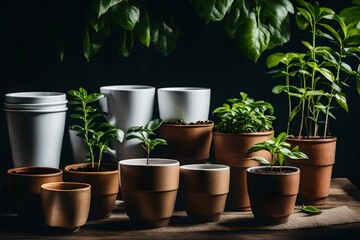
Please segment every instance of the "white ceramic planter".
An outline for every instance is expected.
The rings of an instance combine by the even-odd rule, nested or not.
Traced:
[[[195,87],[164,87],[157,90],[158,97],[158,101],[159,113],[161,119],[165,122],[173,122],[179,120],[183,120],[188,123],[192,122],[203,121],[208,120],[209,116],[211,89],[207,88]]]
[[[72,150],[73,158],[73,162],[76,163],[84,163],[86,159],[86,157],[89,153],[90,152],[86,149],[86,145],[81,137],[80,137],[76,135],[80,133],[76,130],[69,129],[69,137]]]
[[[112,86],[102,86],[99,91],[106,96],[100,100],[100,108],[106,113],[105,118],[111,123],[125,132],[131,127],[136,126],[142,126],[147,124],[153,117],[153,111],[155,95],[155,87],[142,85],[116,85]],[[145,157],[145,152],[141,146],[140,141],[136,140],[128,141],[124,140],[123,143],[113,142],[111,143],[111,147],[116,151],[116,160],[121,160],[130,158]]]
[[[42,103],[40,104],[47,103],[57,103],[61,102],[66,101],[66,95],[65,93],[55,92],[17,92],[13,93],[9,93],[5,94],[5,101],[6,103],[17,104],[33,104]]]
[[[59,168],[62,145],[63,139],[67,108],[59,108],[56,110],[20,110],[4,109],[6,117],[12,157],[14,167],[32,166],[43,167],[48,167]]]

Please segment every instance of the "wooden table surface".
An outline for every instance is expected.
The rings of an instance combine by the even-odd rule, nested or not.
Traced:
[[[68,234],[58,233],[44,229],[40,231],[28,230],[22,228],[16,220],[16,216],[4,213],[5,208],[0,200],[0,209],[2,209],[2,214],[0,211],[0,239],[93,239],[178,239],[250,239],[254,240],[259,239],[275,239],[279,240],[286,239],[317,239],[353,239],[360,240],[360,223],[345,224],[319,228],[315,228],[296,230],[285,230],[277,231],[273,230],[269,231],[264,230],[260,230],[229,232],[183,232],[179,233],[151,232],[141,232],[134,230],[116,230],[114,227],[110,228],[103,224],[99,227],[94,227],[94,225],[86,225],[81,227],[77,232]],[[330,194],[326,204],[320,207],[324,209],[345,205],[354,210],[360,211],[360,191],[352,182],[345,178],[332,178]],[[114,212],[113,214],[125,214]]]

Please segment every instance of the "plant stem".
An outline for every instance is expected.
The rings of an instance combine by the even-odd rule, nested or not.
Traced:
[[[289,134],[290,124],[290,118],[292,106],[291,97],[289,93],[290,93],[290,89],[289,76],[289,68],[290,67],[286,66],[286,85],[288,93],[287,96],[288,94],[288,118],[287,129],[286,133],[287,135]]]

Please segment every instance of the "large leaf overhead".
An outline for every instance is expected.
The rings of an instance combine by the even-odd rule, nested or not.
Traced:
[[[189,0],[192,5],[197,11],[200,16],[204,18],[207,23],[213,21],[219,21],[223,19],[223,18],[230,8],[233,2],[233,0]]]
[[[129,31],[133,29],[139,19],[140,15],[140,11],[139,6],[137,0],[123,0],[122,2],[112,8],[112,14],[111,14],[113,21],[124,29]]]
[[[122,1],[123,0],[94,0],[93,2],[93,6],[98,17],[99,17],[104,14],[112,7]]]
[[[172,18],[165,19],[163,19],[159,21],[155,22],[151,28],[152,32],[152,42],[157,50],[166,56],[176,48],[176,43],[178,38],[179,32],[177,27],[174,22]]]

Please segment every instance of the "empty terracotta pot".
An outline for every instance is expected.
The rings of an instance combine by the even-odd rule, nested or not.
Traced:
[[[227,209],[235,211],[250,211],[251,209],[250,202],[247,190],[247,174],[246,172],[247,168],[261,165],[256,161],[249,159],[254,156],[260,156],[270,160],[270,154],[265,151],[261,151],[249,154],[247,150],[255,144],[264,141],[274,136],[274,131],[267,131],[269,132],[247,133],[229,133],[213,132],[213,138],[214,156],[217,163],[226,165],[230,167],[230,188],[227,200]]]
[[[179,183],[179,161],[170,159],[160,159],[154,158],[150,159],[147,165],[147,158],[141,158],[139,159],[131,159],[119,161],[119,168],[120,186],[125,207],[126,212],[132,222],[140,227],[149,228],[157,228],[167,226],[173,214]]]
[[[41,185],[45,183],[54,182],[61,182],[62,180],[63,171],[61,169],[44,167],[21,167],[19,168],[12,168],[7,171],[8,179],[8,187],[11,198],[15,209],[21,220],[28,226],[35,227],[41,227],[44,223],[44,218],[40,195],[41,189]]]
[[[278,165],[273,167],[275,174],[263,172],[263,170],[269,171],[270,167],[268,166],[259,166],[255,167],[247,168],[247,177],[248,191],[251,205],[251,209],[254,215],[256,221],[262,224],[267,224],[271,225],[280,224],[288,222],[289,216],[293,213],[297,196],[299,190],[300,176],[300,172],[299,168],[287,166],[282,166],[282,172],[280,172]]]
[[[303,159],[299,160],[289,159],[286,162],[287,165],[298,167],[301,171],[300,178],[300,187],[298,197],[298,203],[308,205],[324,205],[328,196],[329,196],[332,173],[333,166],[335,162],[336,142],[336,137],[330,137],[325,139],[306,139],[288,138],[287,141],[293,146],[299,146],[299,150],[305,153],[308,157],[308,159]]]
[[[184,125],[180,124],[171,124],[163,123],[157,131],[157,136],[166,140],[168,145],[161,146],[161,157],[166,158],[176,159],[180,161],[180,164],[205,163],[209,160],[211,144],[212,140],[212,133],[213,125],[212,121],[211,123],[201,124],[188,124]]]
[[[227,195],[229,191],[230,173],[230,169],[227,165],[211,164],[190,164],[188,165],[184,165],[180,167],[180,184],[182,191],[185,208],[187,215],[201,222],[212,222],[219,221],[221,215],[224,211],[226,202]]]
[[[91,186],[85,183],[67,182],[54,182],[41,185],[41,200],[45,218],[45,222],[48,226],[71,231],[76,231],[85,224],[88,218],[90,208],[91,190]]]
[[[104,171],[93,171],[95,172],[82,171],[81,168],[85,168],[91,165],[88,163],[81,164],[73,164],[67,165],[64,169],[64,181],[69,182],[76,182],[87,183],[91,185],[91,204],[90,208],[89,219],[93,220],[98,219],[105,219],[111,216],[117,197],[119,190],[119,186],[118,169],[117,164],[104,163],[101,165],[107,169]]]

